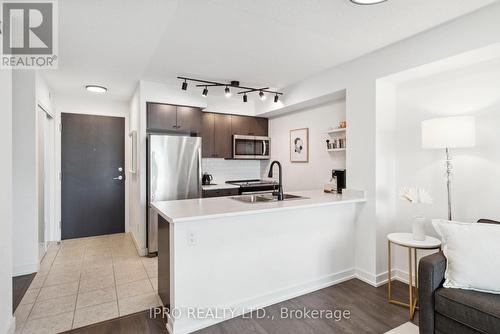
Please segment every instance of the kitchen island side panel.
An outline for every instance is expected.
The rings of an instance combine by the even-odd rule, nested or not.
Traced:
[[[172,267],[175,285],[171,307],[187,315],[190,309],[203,310],[233,310],[223,317],[213,318],[196,318],[185,316],[177,317],[171,324],[174,333],[189,333],[261,307],[267,306],[335,284],[351,278],[355,276],[354,249],[354,235],[357,206],[362,204],[347,203],[338,205],[323,206],[282,211],[257,213],[252,215],[232,216],[198,220],[176,224],[173,232],[175,261]]]

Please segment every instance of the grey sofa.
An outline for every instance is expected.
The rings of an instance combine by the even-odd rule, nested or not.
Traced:
[[[418,269],[419,297],[419,326],[421,334],[441,333],[445,334],[478,333],[500,333],[500,295],[458,289],[442,288],[446,266],[446,257],[440,252],[425,257],[420,260]],[[479,220],[483,223],[500,223],[495,221]],[[493,266],[499,263],[492,263]]]

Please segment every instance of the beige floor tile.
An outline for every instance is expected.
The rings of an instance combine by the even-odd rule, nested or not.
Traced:
[[[148,294],[136,296],[128,298],[120,299],[118,300],[120,315],[121,316],[150,309],[151,307],[155,307],[160,305],[156,292],[151,294]]]
[[[21,305],[24,304],[31,304],[35,302],[38,295],[40,291],[40,288],[33,288],[35,289],[31,289],[27,290],[20,303]]]
[[[119,285],[136,281],[143,280],[148,278],[146,271],[143,269],[139,269],[141,270],[125,271],[115,271],[115,276],[116,284]]]
[[[68,283],[50,286],[45,286],[41,289],[39,294],[37,298],[37,302],[46,300],[54,298],[77,294],[78,290],[79,282],[75,280],[75,282]]]
[[[35,277],[30,284],[29,289],[41,288],[43,285],[47,277],[47,275],[45,275],[37,273]]]
[[[103,321],[115,318],[119,316],[117,302],[113,301],[107,303],[89,307],[78,309],[76,310],[74,319],[73,328],[76,328],[88,325],[94,323]]]
[[[34,305],[32,310],[29,316],[28,320],[36,319],[64,313],[70,310],[74,310],[76,302],[76,294],[71,296],[60,297],[43,301],[37,301]]]
[[[79,281],[80,277],[80,271],[78,270],[76,271],[52,272],[53,271],[49,272],[49,273],[44,283],[44,287],[47,286],[57,285]]]
[[[79,271],[81,270],[83,266],[81,261],[77,261],[79,262],[70,262],[55,264],[53,264],[50,273],[62,273],[70,271],[73,272]]]
[[[112,256],[111,253],[104,253],[100,254],[88,255],[86,254],[84,258],[84,263],[94,263],[96,260],[101,261],[107,259],[112,260]]]
[[[143,264],[139,261],[135,262],[126,262],[114,263],[114,272],[118,274],[128,272],[145,271],[145,268]]]
[[[118,299],[126,298],[138,295],[142,295],[154,292],[152,285],[149,279],[144,279],[146,280],[142,280],[124,284],[122,285],[117,285],[116,290],[117,288]]]
[[[123,268],[127,266],[138,266],[143,265],[138,256],[115,256],[117,257],[113,257],[113,265],[117,268]]]
[[[30,304],[21,304],[19,305],[14,313],[14,315],[16,319],[16,325],[19,324],[24,323],[27,319],[32,309],[34,304],[32,303]]]
[[[108,275],[110,276],[103,276],[92,279],[85,280],[81,280],[80,282],[79,293],[83,293],[105,288],[110,287],[114,287],[115,285],[115,280],[113,275]]]
[[[16,328],[14,334],[21,334],[23,330],[25,323],[19,323],[21,324],[16,324]]]
[[[107,288],[103,289],[99,289],[84,293],[78,294],[76,307],[77,309],[100,304],[106,303],[117,299],[116,292],[116,288],[114,286]]]
[[[156,277],[152,278],[150,278],[150,281],[152,285],[154,291],[158,291],[158,278]]]
[[[72,309],[72,311],[56,315],[27,321],[25,325],[22,334],[53,334],[63,332],[71,329],[73,320],[74,313]]]
[[[112,265],[109,265],[105,266],[95,267],[84,269],[81,276],[81,280],[86,280],[93,279],[104,276],[111,276],[114,274],[113,267]]]
[[[99,265],[103,266],[108,265],[112,265],[113,263],[112,259],[110,258],[100,258],[92,261],[84,262],[83,263],[83,269],[90,268],[88,267],[93,267]]]

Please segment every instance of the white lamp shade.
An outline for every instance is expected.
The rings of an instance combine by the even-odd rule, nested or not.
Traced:
[[[471,116],[457,116],[455,117],[449,117],[437,118],[423,121],[421,126],[422,134],[422,147],[425,148],[435,149],[452,148],[460,148],[471,147],[475,145],[475,118]]]

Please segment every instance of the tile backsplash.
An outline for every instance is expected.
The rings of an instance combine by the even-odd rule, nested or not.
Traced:
[[[262,170],[267,168],[269,161],[249,160],[232,160],[220,159],[204,158],[202,161],[202,172],[212,174],[215,181],[220,182],[231,180],[254,179],[260,179],[263,172]]]

